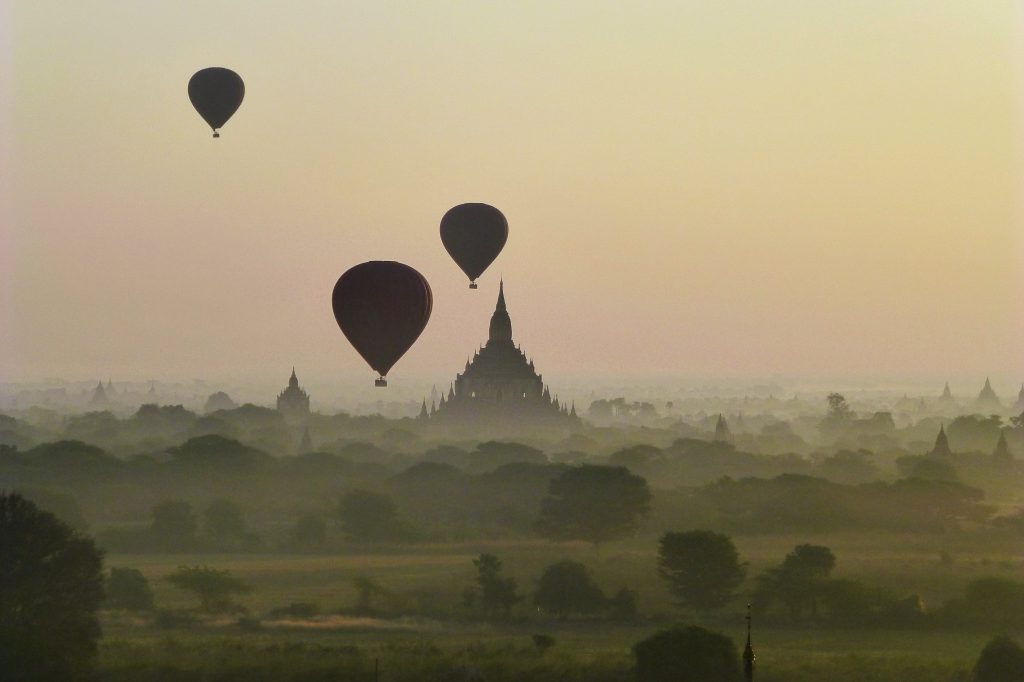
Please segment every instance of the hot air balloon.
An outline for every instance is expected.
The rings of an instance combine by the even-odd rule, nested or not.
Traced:
[[[452,258],[470,279],[470,289],[476,289],[477,285],[475,281],[494,260],[498,256],[506,242],[508,234],[508,222],[500,211],[492,206],[480,203],[467,203],[453,207],[443,216],[440,226],[440,232],[442,243]]]
[[[213,137],[217,139],[220,135],[218,131],[226,123],[239,107],[244,97],[244,83],[239,75],[230,69],[219,67],[209,67],[196,72],[191,78],[188,85],[188,93],[193,106],[213,130]]]
[[[352,267],[339,278],[333,290],[332,305],[336,321],[343,333],[356,350],[379,376],[375,382],[375,386],[387,386],[386,375],[392,367],[413,344],[426,326],[432,310],[432,292],[426,279],[412,267],[393,261],[371,261]]]

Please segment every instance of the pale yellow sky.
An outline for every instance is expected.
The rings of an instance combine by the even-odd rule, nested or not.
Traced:
[[[421,270],[433,287],[436,307],[426,332],[390,375],[449,377],[484,338],[500,275],[504,275],[515,334],[548,378],[563,375],[992,375],[1008,382],[1024,379],[1024,202],[1021,191],[1024,9],[1011,0],[598,2],[168,2],[13,0],[2,9],[3,82],[0,378],[276,377],[295,364],[308,376],[373,377],[337,329],[329,308],[332,285],[346,268],[369,259],[397,259]],[[491,202],[509,217],[509,243],[473,293],[440,244],[437,224],[448,207],[467,201]],[[194,70],[215,65],[233,68],[246,80],[246,100],[216,142],[189,103],[185,86]]]

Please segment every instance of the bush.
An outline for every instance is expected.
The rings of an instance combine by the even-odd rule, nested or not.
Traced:
[[[994,638],[988,642],[982,651],[974,668],[974,681],[979,682],[1018,682],[1024,679],[1024,650],[1013,640],[1004,636]]]
[[[694,626],[684,628],[674,628],[658,632],[633,646],[639,682],[740,682],[741,676],[739,656],[731,638]]]
[[[151,611],[154,606],[154,596],[147,579],[139,570],[130,568],[112,568],[106,582],[106,596],[105,607],[109,609],[121,609],[134,612],[143,611]]]

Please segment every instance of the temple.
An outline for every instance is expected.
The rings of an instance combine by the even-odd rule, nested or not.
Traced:
[[[462,373],[457,374],[446,395],[443,391],[437,404],[432,399],[429,411],[425,400],[421,407],[420,418],[433,423],[461,423],[485,426],[491,420],[500,420],[501,424],[526,422],[568,426],[578,422],[574,404],[571,408],[552,396],[542,377],[536,371],[533,363],[513,341],[511,320],[507,310],[502,281],[500,285],[496,307],[490,321],[488,341],[467,363]]]
[[[938,434],[933,448],[928,454],[928,456],[943,458],[951,457],[952,452],[949,446],[947,435],[945,434],[944,425],[940,425],[940,430]]]
[[[990,410],[994,412],[1000,411],[1003,407],[1001,402],[991,386],[989,378],[986,378],[984,386],[980,392],[975,404],[975,409],[984,410]]]
[[[310,400],[308,393],[300,387],[294,367],[287,386],[277,397],[277,410],[289,421],[299,421],[304,420],[309,416],[310,410],[309,406]]]

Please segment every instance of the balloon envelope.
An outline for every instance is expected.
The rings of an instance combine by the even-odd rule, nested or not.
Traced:
[[[432,309],[432,292],[425,278],[412,267],[393,261],[370,261],[351,268],[339,278],[333,290],[332,305],[335,318],[342,332],[367,363],[383,378],[391,368],[413,344],[426,326]]]
[[[197,111],[214,131],[214,137],[219,136],[217,130],[226,123],[239,107],[244,97],[244,83],[238,74],[229,69],[221,67],[210,67],[196,72],[191,78],[188,85],[189,98]]]
[[[490,205],[479,203],[467,203],[453,207],[443,216],[440,226],[441,241],[450,255],[472,282],[477,279],[499,254],[506,242],[508,234],[508,224],[504,215],[497,209]]]

